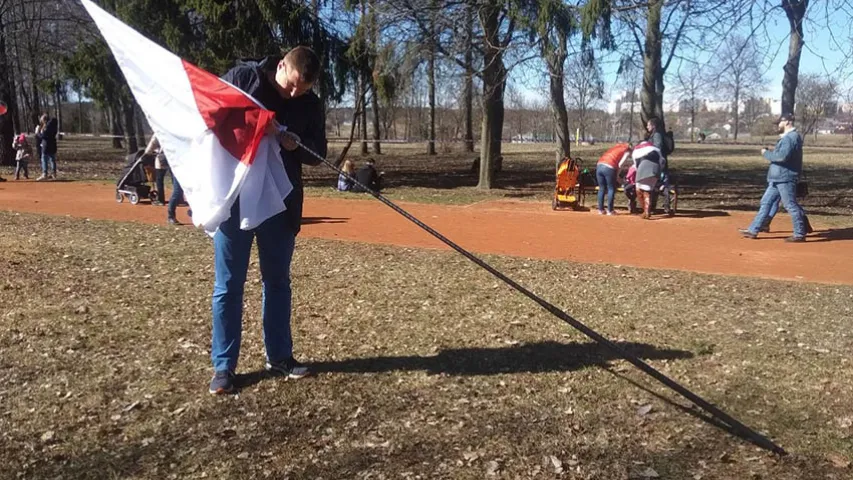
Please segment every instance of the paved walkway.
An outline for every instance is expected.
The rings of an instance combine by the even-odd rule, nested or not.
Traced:
[[[586,212],[552,211],[548,203],[494,201],[465,206],[432,205],[401,203],[402,207],[461,246],[473,252],[592,263],[608,263],[641,267],[842,284],[853,284],[853,230],[819,230],[804,244],[787,244],[782,240],[790,234],[790,219],[781,215],[773,226],[781,231],[753,240],[741,239],[735,230],[748,224],[751,214],[708,211],[687,212],[672,218],[659,217],[647,222],[635,216],[601,216]],[[149,223],[165,223],[165,208],[146,204],[115,203],[114,186],[84,182],[0,182],[0,210]],[[395,212],[370,197],[360,200],[308,197],[304,211],[305,223],[301,236],[427,248],[448,248]]]

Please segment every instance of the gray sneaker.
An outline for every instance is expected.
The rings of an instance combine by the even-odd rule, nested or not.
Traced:
[[[291,357],[279,362],[274,362],[268,361],[266,364],[266,369],[271,372],[276,374],[285,376],[291,379],[300,379],[310,375],[311,371],[308,367],[297,361],[292,357]]]
[[[231,370],[216,371],[210,383],[209,392],[212,394],[217,395],[228,394],[233,392],[235,388],[234,383],[235,375]]]
[[[742,237],[750,239],[756,239],[758,235],[757,234],[752,232],[748,229],[738,229],[738,231],[742,236]]]

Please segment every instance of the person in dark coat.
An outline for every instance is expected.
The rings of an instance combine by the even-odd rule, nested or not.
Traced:
[[[358,170],[355,176],[358,183],[367,187],[376,192],[381,192],[382,174],[377,172],[375,168],[375,161],[372,159],[368,159],[365,165]],[[363,193],[367,191],[356,183],[351,190],[354,192]]]
[[[665,136],[666,134],[662,120],[656,117],[653,117],[648,120],[646,127],[648,133],[646,139],[660,151],[660,178],[659,180],[660,186],[654,190],[651,195],[651,211],[653,212],[656,208],[658,195],[662,192],[664,195],[664,209],[667,215],[672,216],[674,213],[671,207],[670,178],[669,171],[669,157],[670,153],[665,142]]]
[[[50,118],[47,114],[43,114],[40,118],[40,123],[42,127],[41,131],[36,138],[41,148],[41,161],[42,175],[36,180],[55,179],[57,172],[56,161],[57,145],[58,123],[57,118]]]

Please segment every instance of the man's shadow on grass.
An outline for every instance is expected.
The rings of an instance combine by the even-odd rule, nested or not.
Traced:
[[[396,356],[357,358],[335,361],[323,361],[310,364],[311,370],[317,374],[340,373],[383,373],[395,371],[424,371],[430,374],[439,374],[465,376],[474,376],[519,373],[541,373],[571,371],[593,366],[607,366],[611,360],[621,359],[619,355],[594,342],[578,343],[540,342],[518,346],[497,348],[467,348],[442,350],[435,356]],[[668,360],[692,358],[693,354],[687,351],[671,349],[662,349],[648,344],[617,342],[618,346],[636,357],[653,360]],[[246,388],[272,376],[261,370],[237,376],[237,385],[241,388]]]

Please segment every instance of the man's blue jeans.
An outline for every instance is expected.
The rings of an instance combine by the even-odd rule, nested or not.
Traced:
[[[617,170],[603,164],[598,164],[596,170],[596,179],[599,187],[597,197],[599,210],[604,210],[605,189],[607,192],[607,211],[613,211],[614,207],[614,201],[617,185]]]
[[[777,212],[780,199],[791,217],[793,225],[794,237],[806,237],[806,231],[804,213],[797,201],[796,194],[796,182],[773,183],[771,182],[762,198],[759,210],[757,214],[749,228],[749,231],[754,234],[758,234],[762,226],[771,218],[770,214]]]
[[[41,156],[41,161],[42,175],[46,176],[51,174],[55,176],[56,174],[56,154],[47,154],[43,152]]]
[[[267,220],[253,231],[239,230],[239,199],[231,211],[231,217],[221,224],[214,237],[215,261],[215,279],[212,304],[213,317],[212,360],[215,371],[235,370],[238,362],[242,329],[243,296],[253,239],[257,238],[259,260],[263,286],[263,328],[267,359],[272,363],[282,361],[292,356],[290,266],[295,244],[295,234],[287,222],[283,212]]]

